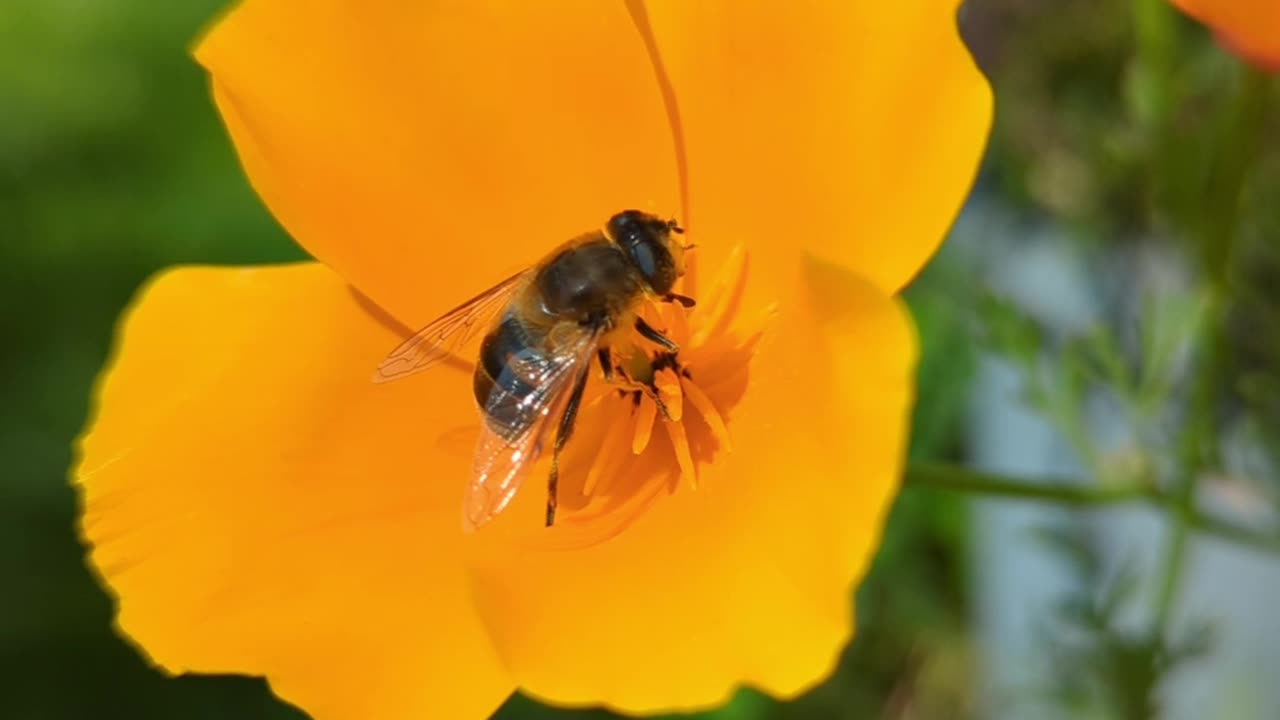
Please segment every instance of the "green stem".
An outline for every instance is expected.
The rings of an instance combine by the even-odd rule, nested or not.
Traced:
[[[1140,502],[1159,508],[1173,509],[1177,501],[1174,495],[1163,493],[1151,485],[1134,483],[1107,487],[1074,485],[1070,480],[1043,477],[1037,481],[972,470],[942,463],[912,463],[905,472],[906,487],[919,489],[963,493],[987,499],[1034,502],[1075,507],[1085,509]],[[1198,512],[1193,506],[1187,516],[1187,527],[1221,540],[1252,549],[1280,553],[1280,532],[1267,533],[1240,527],[1220,518]]]
[[[1172,104],[1171,72],[1177,49],[1175,11],[1166,0],[1133,0],[1132,8],[1138,64],[1136,77],[1138,106],[1131,109],[1142,128],[1152,136],[1153,146],[1158,149],[1164,149]]]
[[[1192,513],[1189,517],[1189,524],[1191,528],[1206,535],[1228,542],[1253,549],[1273,553],[1280,553],[1280,533],[1262,533],[1235,525],[1222,519],[1200,513]]]
[[[1185,570],[1189,531],[1197,526],[1196,495],[1198,480],[1204,469],[1217,460],[1214,415],[1229,346],[1224,326],[1231,285],[1232,254],[1238,233],[1241,195],[1248,172],[1258,153],[1265,124],[1267,77],[1259,71],[1242,65],[1242,76],[1239,87],[1219,126],[1214,153],[1206,180],[1204,211],[1196,229],[1210,284],[1209,298],[1197,347],[1201,350],[1178,450],[1179,479],[1172,492],[1172,524],[1156,605],[1155,627],[1158,634],[1165,633],[1175,606]]]
[[[1032,482],[991,473],[972,471],[962,467],[936,463],[913,463],[907,468],[906,481],[908,485],[1010,499],[1017,499],[1075,506],[1095,506],[1153,499],[1158,497],[1154,488],[1136,485],[1107,487],[1072,484],[1059,480]]]
[[[1205,466],[1205,446],[1215,431],[1213,418],[1225,342],[1222,319],[1224,302],[1221,291],[1216,288],[1212,292],[1204,316],[1204,327],[1196,346],[1202,349],[1178,449],[1180,477],[1170,496],[1171,524],[1169,541],[1157,597],[1155,624],[1157,628],[1166,628],[1173,610],[1184,571],[1189,532],[1194,523],[1198,480]]]
[[[1261,150],[1266,120],[1266,106],[1270,77],[1266,72],[1241,64],[1241,76],[1236,94],[1220,121],[1218,142],[1206,178],[1202,221],[1196,230],[1211,281],[1218,287],[1227,290],[1230,284],[1229,270],[1239,224],[1241,192],[1248,173]]]

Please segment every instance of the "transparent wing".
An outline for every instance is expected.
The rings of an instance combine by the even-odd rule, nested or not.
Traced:
[[[440,362],[461,347],[479,331],[488,327],[490,320],[524,284],[532,274],[532,270],[525,270],[510,277],[445,314],[416,333],[397,347],[380,363],[373,377],[375,383],[391,382],[421,372]]]
[[[512,357],[500,382],[496,382],[487,402],[474,462],[472,477],[464,503],[464,528],[473,530],[490,521],[506,508],[553,436],[579,374],[588,370],[599,338],[596,332],[584,329],[570,337],[549,357],[531,353],[526,358]],[[493,429],[492,424],[504,426],[501,431]]]

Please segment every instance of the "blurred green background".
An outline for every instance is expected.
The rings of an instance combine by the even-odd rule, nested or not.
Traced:
[[[241,678],[164,678],[111,630],[111,603],[86,570],[73,526],[76,499],[66,481],[72,441],[85,420],[92,383],[108,352],[117,316],[140,283],[157,269],[177,263],[265,263],[302,257],[252,194],[210,104],[203,74],[188,57],[188,45],[223,3],[216,0],[3,0],[0,11],[0,542],[0,719],[300,717],[273,699],[261,681]],[[978,196],[1017,217],[1051,218],[1085,254],[1159,234],[1197,266],[1204,254],[1177,228],[1207,161],[1195,138],[1212,125],[1238,68],[1195,27],[1168,11],[1145,36],[1134,23],[1153,3],[989,1],[969,3],[964,28],[999,95],[999,117]],[[713,718],[975,718],[976,649],[969,501],[965,497],[909,487],[897,504],[875,570],[858,595],[860,634],[834,678],[796,702],[780,704],[746,691]],[[1017,345],[1020,330],[1035,335],[1034,319],[970,282],[967,255],[949,250],[908,293],[925,341],[913,458],[965,460],[964,417],[978,353],[1059,352],[1036,339]],[[1250,189],[1249,272],[1233,301],[1232,378],[1252,377],[1251,395],[1230,384],[1236,404],[1274,428],[1280,396],[1274,372],[1280,349],[1248,328],[1280,327],[1272,282],[1280,277],[1274,251],[1280,174],[1273,134]],[[1155,661],[1132,643],[1107,656],[1115,669],[1133,668],[1114,695],[1118,714],[1076,714],[1081,717],[1140,717],[1125,694],[1146,698],[1159,678],[1142,675]],[[550,710],[516,697],[498,715],[503,718],[607,717],[603,712]]]

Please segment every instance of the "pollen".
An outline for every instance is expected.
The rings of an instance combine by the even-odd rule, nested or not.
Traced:
[[[574,437],[575,467],[580,468],[581,484],[571,482],[577,496],[562,498],[564,530],[598,523],[607,516],[611,533],[626,526],[641,510],[665,494],[698,491],[703,485],[704,469],[732,451],[732,411],[743,394],[752,356],[773,309],[745,320],[741,311],[748,277],[747,253],[736,247],[722,265],[718,276],[691,309],[678,303],[648,302],[639,315],[679,347],[674,353],[637,337],[620,363],[621,377],[602,381],[584,414],[584,423],[593,428],[587,437]]]

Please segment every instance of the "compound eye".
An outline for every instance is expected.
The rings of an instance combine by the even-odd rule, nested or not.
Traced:
[[[636,210],[626,210],[616,214],[609,220],[608,227],[611,234],[615,240],[619,240],[624,237],[627,233],[633,232],[638,228],[643,226],[645,218],[644,214]]]
[[[626,247],[636,267],[647,280],[651,280],[658,271],[658,262],[652,247],[647,243],[639,242],[630,244]]]

